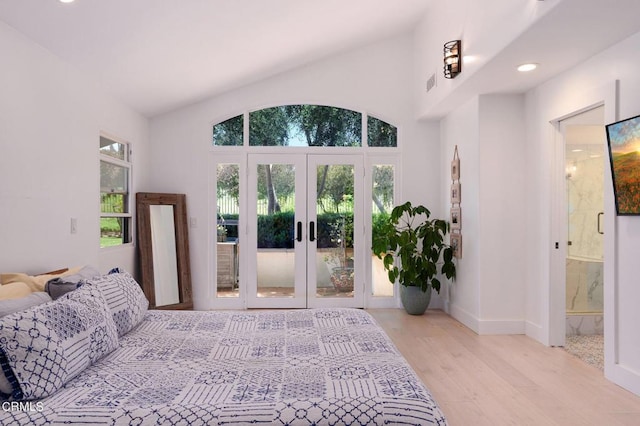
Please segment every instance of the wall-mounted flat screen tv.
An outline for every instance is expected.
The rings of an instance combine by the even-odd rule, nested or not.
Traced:
[[[613,182],[617,215],[640,215],[640,115],[607,125],[606,129]]]

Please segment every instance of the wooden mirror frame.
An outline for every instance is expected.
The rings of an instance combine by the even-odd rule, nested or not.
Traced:
[[[137,226],[138,230],[137,235],[142,284],[142,288],[149,301],[149,309],[164,309],[173,310],[193,308],[190,268],[190,262],[185,194],[149,193],[140,192],[136,194]],[[151,228],[150,205],[173,205],[174,219],[179,303],[156,307],[155,287]]]

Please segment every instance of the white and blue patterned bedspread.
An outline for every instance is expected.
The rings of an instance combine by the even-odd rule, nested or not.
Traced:
[[[0,424],[181,425],[379,425],[388,424],[443,425],[447,423],[437,404],[384,332],[365,311],[346,309],[318,309],[314,310],[239,312],[223,311],[203,312],[150,311],[136,328],[121,338],[119,348],[79,375],[52,396],[19,409],[0,411]]]

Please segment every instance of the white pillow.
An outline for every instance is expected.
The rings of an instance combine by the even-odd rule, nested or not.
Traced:
[[[149,303],[140,286],[130,274],[126,272],[112,273],[88,280],[86,285],[93,285],[100,289],[112,313],[114,321],[116,324],[119,336],[123,336],[136,326],[143,318],[147,311]]]
[[[8,315],[0,319],[0,365],[11,387],[10,396],[16,400],[30,400],[44,398],[54,393],[70,380],[96,361],[117,348],[119,343],[116,328],[108,307],[101,292],[94,287],[86,285],[75,291],[71,292],[55,301]]]
[[[41,292],[34,292],[22,298],[16,299],[0,300],[0,318],[10,314],[26,310],[31,307],[46,303],[52,300],[47,293]],[[0,392],[7,394],[12,393],[12,386],[0,367]],[[9,286],[13,284],[8,284],[1,287]]]
[[[13,313],[22,311],[38,305],[52,301],[51,297],[46,292],[33,292],[22,298],[14,299],[0,300],[0,318]]]

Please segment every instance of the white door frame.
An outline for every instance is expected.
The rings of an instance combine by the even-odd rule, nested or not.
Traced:
[[[353,227],[354,253],[354,284],[353,297],[316,297],[317,289],[316,267],[317,241],[309,242],[307,237],[308,245],[307,264],[307,307],[313,308],[318,307],[355,307],[360,308],[364,307],[364,294],[365,284],[364,261],[365,246],[363,197],[364,179],[364,168],[363,155],[349,155],[311,154],[307,157],[308,182],[307,189],[307,223],[313,222],[317,225],[317,205],[316,201],[317,181],[317,175],[316,170],[319,165],[354,165],[354,205],[353,209],[354,221]]]
[[[372,171],[374,165],[392,165],[396,172],[394,178],[394,198],[396,202],[402,200],[401,187],[401,161],[397,152],[387,153],[379,149],[368,152],[362,150],[335,148],[328,155],[326,149],[304,148],[277,148],[273,149],[255,148],[239,150],[223,148],[212,151],[209,175],[210,188],[209,209],[211,213],[208,219],[209,283],[207,294],[207,309],[247,309],[249,274],[255,274],[249,267],[248,251],[244,248],[248,240],[248,217],[247,194],[248,168],[247,163],[249,155],[276,155],[282,159],[287,153],[304,154],[346,156],[354,155],[361,156],[364,162],[364,175],[362,226],[357,228],[363,229],[364,235],[362,242],[363,261],[360,265],[363,270],[358,279],[363,281],[363,303],[365,308],[396,308],[400,306],[397,290],[397,285],[393,285],[393,296],[373,295],[374,278],[372,274],[371,239],[371,216],[373,211],[371,201],[373,180]],[[216,225],[217,197],[216,193],[217,183],[217,164],[236,163],[240,166],[239,185],[240,196],[238,228],[239,250],[239,276],[237,297],[219,297],[217,293],[217,260]],[[388,285],[379,281],[377,285]]]
[[[364,163],[362,154],[321,154],[305,153],[261,154],[248,154],[247,213],[247,239],[245,260],[247,264],[246,299],[248,308],[277,308],[334,307],[364,307],[364,224],[363,209]],[[316,203],[316,167],[325,164],[354,164],[354,271],[355,275],[353,297],[316,297],[317,284],[316,275],[316,260],[317,241],[310,241],[310,223],[317,224]],[[257,194],[257,179],[256,172],[258,164],[291,164],[295,166],[296,196],[295,211],[295,237],[293,253],[295,260],[294,283],[294,297],[258,297],[257,254],[257,228],[254,220],[257,216],[257,207],[255,201]]]
[[[619,294],[617,273],[617,242],[618,228],[611,174],[605,172],[604,256],[606,260],[604,267],[604,331],[605,335],[604,372],[607,379],[635,393],[640,389],[640,375],[620,363],[619,351],[620,343],[618,332],[619,328]],[[557,219],[563,216],[559,181],[564,180],[564,164],[558,161],[559,155],[556,143],[553,179],[551,219],[550,270],[550,277],[548,285],[547,315],[545,319],[546,342],[552,346],[559,344],[556,333],[559,329],[564,332],[564,316],[560,310],[564,310],[566,306],[557,307],[553,301],[565,297],[558,294],[565,288],[557,283],[564,279],[564,261],[559,250],[553,249],[553,241],[563,241],[566,246],[566,235],[559,226],[563,221]],[[605,123],[612,123],[619,120],[618,99],[619,81],[614,81],[607,85],[581,94],[580,100],[568,106],[562,115],[558,114],[556,119],[549,121],[557,128],[556,122],[603,103],[605,107]],[[556,129],[555,136],[557,142],[558,134]]]
[[[222,299],[217,298],[217,290],[218,246],[215,236],[217,232],[217,214],[218,210],[216,188],[217,190],[217,164],[237,164],[239,168],[239,194],[246,194],[246,155],[242,153],[216,153],[212,157],[209,175],[210,187],[213,191],[209,201],[209,211],[213,214],[209,214],[208,223],[208,232],[210,236],[208,240],[210,257],[209,258],[209,284],[207,293],[208,301],[208,308],[241,309],[246,309],[246,301],[245,292],[247,280],[246,274],[240,272],[238,284],[239,292],[237,297],[226,297]],[[241,271],[246,263],[246,250],[242,249],[246,241],[246,226],[247,208],[246,204],[243,200],[239,203],[238,238],[238,245],[240,249],[238,255],[238,264]]]
[[[305,154],[285,153],[287,154],[248,154],[248,177],[246,197],[247,211],[247,242],[245,246],[247,266],[247,280],[246,284],[247,308],[305,308],[307,304],[306,299],[307,290],[306,286],[307,232],[306,226],[301,226],[300,235],[296,226],[293,245],[294,268],[293,275],[293,297],[258,297],[257,237],[258,233],[256,221],[257,215],[257,164],[290,164],[294,166],[295,180],[295,202],[294,227],[297,221],[303,224],[308,223],[306,207],[307,203],[299,197],[306,195],[307,187],[307,163]]]
[[[551,281],[555,283],[551,290],[550,310],[551,326],[549,332],[551,346],[565,346],[566,330],[566,284],[567,280],[566,269],[566,261],[569,254],[568,244],[569,230],[567,219],[568,207],[566,168],[566,138],[562,124],[566,121],[598,108],[604,108],[604,102],[599,102],[552,121],[554,127],[555,175],[554,183],[556,212],[552,219],[552,226],[557,232],[553,243],[555,251],[552,255],[551,264],[554,277]],[[606,162],[606,139],[603,143],[603,162]],[[603,126],[605,123],[597,123]],[[605,255],[605,263],[607,259]]]
[[[616,92],[617,82],[585,94],[581,102],[568,106],[564,113],[549,121],[553,127],[552,142],[553,167],[552,176],[550,229],[549,255],[550,265],[547,291],[545,323],[543,329],[546,335],[542,341],[550,346],[563,346],[565,341],[566,327],[566,288],[565,284],[566,272],[567,237],[564,148],[564,143],[560,128],[561,121],[604,104],[606,123],[616,121],[617,113]],[[605,173],[604,257],[607,261],[604,266],[604,311],[605,333],[609,336],[615,337],[615,330],[607,328],[616,314],[616,309],[610,303],[615,296],[615,278],[614,274],[615,250],[614,246],[616,226],[611,177],[609,173]],[[607,362],[607,348],[614,338],[610,338],[605,345],[605,365]]]

